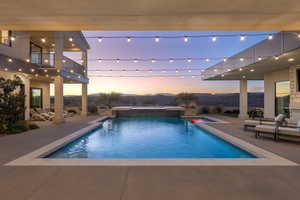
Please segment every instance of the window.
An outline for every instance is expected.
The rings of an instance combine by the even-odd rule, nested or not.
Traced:
[[[297,90],[299,93],[300,89],[300,69],[296,69],[296,78]]]
[[[31,88],[30,91],[31,89],[30,94],[30,104],[31,108],[42,108],[42,89],[40,88]]]
[[[42,47],[39,47],[41,46],[35,44],[32,42],[30,42],[30,51],[31,63],[40,64],[42,64]]]
[[[289,112],[290,94],[290,82],[288,81],[283,81],[281,82],[276,82],[275,85],[275,113],[276,117],[278,114],[285,114],[288,118],[289,116]]]
[[[10,39],[11,35],[11,31],[5,30],[0,30],[0,44],[6,45],[7,46],[11,46],[11,41]]]

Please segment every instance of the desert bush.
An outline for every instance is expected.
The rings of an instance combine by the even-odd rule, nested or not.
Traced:
[[[92,114],[97,114],[98,112],[97,106],[95,105],[89,105],[88,108],[88,112]]]
[[[205,114],[211,113],[210,112],[210,111],[209,107],[204,106],[200,109],[200,113]]]

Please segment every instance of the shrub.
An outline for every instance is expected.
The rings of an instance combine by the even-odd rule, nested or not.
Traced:
[[[69,108],[68,113],[77,114],[77,111],[73,109],[70,109]]]
[[[92,114],[97,114],[98,112],[97,106],[95,105],[89,105],[88,108],[88,112]]]
[[[28,129],[28,127],[25,121],[19,121],[15,123],[11,126],[10,131],[10,133],[15,133],[15,134],[27,131]]]
[[[210,109],[208,107],[204,106],[202,107],[200,112],[204,114],[206,114],[210,113]]]
[[[217,106],[213,108],[213,112],[216,113],[222,113],[223,112],[223,108],[221,106]]]
[[[36,129],[40,128],[37,124],[31,123],[29,124],[28,125],[28,129],[32,130],[30,129]]]

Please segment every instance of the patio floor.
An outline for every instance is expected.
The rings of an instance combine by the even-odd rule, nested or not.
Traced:
[[[130,200],[167,199],[178,200],[187,199],[191,200],[208,199],[252,200],[267,199],[277,200],[299,199],[300,167],[254,167],[239,166],[225,167],[208,167],[204,166],[198,167],[85,167],[22,167],[2,166],[6,163],[71,133],[86,126],[88,122],[97,117],[88,117],[87,119],[30,131],[24,134],[0,137],[0,189],[1,199],[10,200],[75,200],[80,199],[91,200],[95,199],[118,200],[122,199]],[[214,127],[281,156],[300,164],[300,143],[294,143],[282,141],[278,142],[268,139],[255,139],[253,132],[244,132],[240,120],[221,116],[221,119],[232,122],[228,124],[213,124]]]

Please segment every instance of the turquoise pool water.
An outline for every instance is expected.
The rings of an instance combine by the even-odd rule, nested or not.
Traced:
[[[254,158],[256,157],[238,147],[231,144],[185,120],[177,118],[154,117],[148,118],[137,118],[132,117],[128,118],[119,118],[106,120],[101,127],[91,131],[47,156],[47,158]]]

